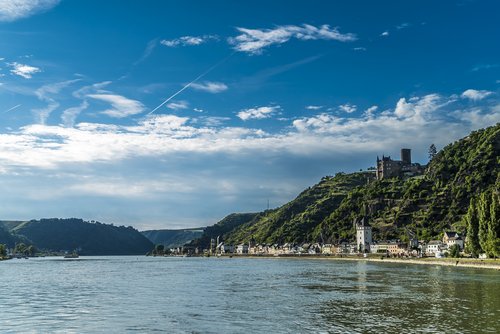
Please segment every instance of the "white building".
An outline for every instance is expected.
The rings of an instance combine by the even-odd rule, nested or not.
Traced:
[[[372,243],[372,230],[371,226],[369,226],[367,217],[363,217],[357,224],[356,222],[356,243],[359,251],[364,253],[365,252],[370,252],[370,246]]]
[[[239,254],[248,254],[248,248],[249,250],[248,244],[240,244],[238,245],[237,245],[236,249],[236,253]]]
[[[441,251],[445,248],[445,244],[444,244],[439,240],[432,240],[426,245],[425,250],[425,254],[429,256],[434,256],[437,254],[441,254]]]

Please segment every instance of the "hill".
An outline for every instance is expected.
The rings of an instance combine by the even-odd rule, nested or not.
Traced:
[[[407,241],[409,234],[416,234],[420,239],[427,240],[439,237],[444,229],[454,229],[460,232],[466,232],[462,217],[466,214],[470,200],[484,192],[500,188],[500,123],[489,128],[473,132],[468,136],[443,148],[429,163],[424,175],[406,179],[394,178],[375,181],[373,174],[369,172],[347,174],[339,173],[333,177],[325,177],[317,184],[305,190],[294,200],[278,208],[257,214],[250,220],[225,233],[223,237],[227,243],[235,244],[248,241],[252,239],[259,243],[312,242],[334,243],[340,239],[353,239],[354,235],[353,220],[364,215],[369,216],[375,239],[388,239],[395,238]]]
[[[189,229],[169,230],[171,229],[153,230],[141,231],[142,234],[151,241],[155,245],[161,244],[165,246],[165,248],[173,248],[182,246],[187,243],[202,236],[205,228],[192,228],[194,229]]]
[[[203,235],[187,244],[188,247],[196,247],[204,249],[209,247],[211,239],[216,240],[218,236],[222,237],[224,235],[244,224],[248,223],[258,216],[260,214],[254,213],[234,213],[227,216],[223,219],[214,225],[205,228]]]
[[[77,249],[81,255],[132,255],[145,254],[153,248],[153,244],[139,232],[132,227],[116,226],[96,222],[90,223],[77,218],[63,219],[52,218],[52,219],[33,220],[16,224],[3,224],[11,227],[10,234],[15,236],[24,237],[39,249],[57,251],[63,250],[70,251]]]

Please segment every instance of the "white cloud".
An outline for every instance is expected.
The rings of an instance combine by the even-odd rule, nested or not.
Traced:
[[[385,31],[381,33],[380,36],[386,37],[384,36],[389,36],[389,31]]]
[[[161,44],[168,47],[189,46],[195,46],[206,43],[207,42],[211,40],[219,40],[218,36],[214,35],[203,35],[201,36],[185,36],[178,38],[170,40],[165,40],[165,39],[160,41]]]
[[[142,103],[136,100],[129,99],[125,97],[120,95],[110,94],[90,94],[86,97],[110,103],[112,108],[102,111],[101,113],[109,116],[115,118],[122,118],[137,114],[142,113],[145,109]]]
[[[38,99],[48,104],[43,108],[36,108],[31,111],[36,115],[37,119],[40,124],[45,124],[50,114],[54,111],[59,107],[59,103],[54,99],[54,95],[57,95],[61,90],[74,83],[80,81],[80,79],[76,79],[50,84],[45,85],[39,88],[34,92]]]
[[[351,33],[344,34],[339,32],[337,28],[332,28],[328,25],[324,25],[317,27],[307,24],[300,26],[290,25],[282,26],[278,26],[272,29],[250,29],[238,27],[237,29],[241,34],[235,37],[229,38],[228,42],[233,45],[235,50],[241,52],[246,52],[252,54],[258,54],[262,53],[263,49],[272,45],[279,45],[287,42],[293,38],[301,40],[335,40],[345,42],[356,40],[356,36]]]
[[[427,115],[431,114],[435,111],[448,104],[455,101],[454,97],[449,99],[444,98],[438,94],[429,94],[422,97],[412,97],[407,102],[406,98],[401,98],[397,103],[394,113],[397,117],[402,118],[412,118],[415,120],[423,120]]]
[[[205,111],[204,110],[200,108],[193,108],[193,111],[201,113]]]
[[[89,105],[87,101],[85,100],[78,106],[69,108],[63,111],[61,118],[65,126],[66,126],[70,127],[74,125],[76,118],[83,110],[87,109]]]
[[[483,99],[493,94],[493,92],[485,90],[480,90],[468,89],[462,93],[461,96],[462,98],[466,98],[474,101],[478,101]]]
[[[0,21],[14,21],[23,18],[31,16],[44,11],[48,10],[57,5],[61,1],[57,0],[0,0]]]
[[[174,110],[179,110],[188,109],[189,107],[189,103],[186,101],[175,101],[167,104],[167,108]]]
[[[202,83],[191,83],[190,88],[211,93],[219,93],[227,90],[228,89],[227,85],[221,82],[214,82],[206,81]]]
[[[10,71],[12,74],[20,76],[26,79],[31,79],[33,74],[41,72],[40,68],[37,67],[24,64],[17,63],[17,62],[7,64],[12,68]]]
[[[365,110],[364,115],[367,117],[373,117],[374,113],[378,110],[378,106],[375,105],[370,107]]]
[[[309,105],[305,107],[308,110],[318,110],[323,108],[323,106],[315,105]]]
[[[348,113],[352,113],[356,111],[358,106],[347,103],[347,104],[340,105],[339,108],[340,110],[345,112]]]
[[[356,47],[352,49],[355,51],[364,51],[368,50],[364,47]]]
[[[263,106],[265,107],[260,107],[241,110],[241,111],[237,113],[237,117],[238,117],[244,121],[251,119],[261,119],[270,118],[276,111],[280,109],[280,106]]]

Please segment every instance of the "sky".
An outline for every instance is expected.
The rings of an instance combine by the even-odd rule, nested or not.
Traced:
[[[55,217],[74,217],[146,229],[197,227],[211,225],[231,212],[254,212],[282,205],[325,176],[374,167],[377,154],[398,158],[401,147],[411,148],[413,161],[426,164],[428,147],[434,143],[439,149],[475,130],[500,123],[500,1],[289,1],[17,0],[0,0],[0,219],[21,220]]]

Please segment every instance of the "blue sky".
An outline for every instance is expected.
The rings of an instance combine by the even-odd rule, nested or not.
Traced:
[[[500,122],[500,22],[498,1],[250,1],[114,1],[0,0],[0,218],[5,219],[28,219],[46,217],[79,217],[143,229],[193,227],[210,225],[229,213],[258,211],[283,204],[324,176],[372,167],[377,154],[397,156],[401,147],[412,147],[413,160],[426,164],[428,146],[433,143],[439,148],[475,130]]]

